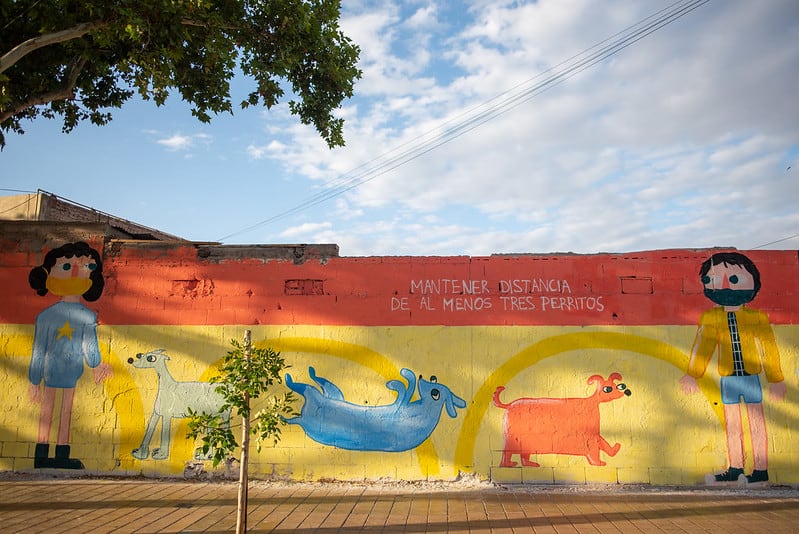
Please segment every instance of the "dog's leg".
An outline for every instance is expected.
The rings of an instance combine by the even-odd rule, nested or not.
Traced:
[[[137,459],[144,460],[149,457],[149,446],[160,417],[159,413],[153,412],[148,422],[146,430],[140,447],[132,451],[132,456]]]
[[[172,417],[164,414],[162,422],[161,437],[159,447],[153,449],[152,458],[156,460],[162,460],[168,458],[170,447],[171,435]]]
[[[393,404],[396,405],[400,405],[404,404],[407,392],[407,387],[404,383],[399,380],[391,380],[386,383],[387,389],[397,392],[397,397]]]
[[[533,453],[523,452],[519,455],[523,466],[528,467],[540,467],[540,464],[536,462],[531,459]]]
[[[605,452],[612,457],[616,455],[619,452],[621,445],[620,443],[616,443],[616,444],[612,446],[601,436],[599,436],[599,449]]]
[[[499,467],[515,467],[519,464],[511,459],[515,451],[506,449],[503,451],[502,460]]]
[[[295,382],[292,378],[290,374],[285,374],[285,383],[288,388],[304,397],[306,389],[310,388],[315,390],[316,388],[305,383]]]
[[[337,400],[344,400],[343,392],[334,384],[328,380],[317,375],[313,367],[309,367],[309,375],[321,388],[322,394],[326,397]]]
[[[416,376],[410,369],[404,368],[400,370],[400,375],[408,381],[408,386],[405,391],[402,401],[403,404],[409,404],[416,390]]]
[[[587,451],[585,456],[591,465],[600,466],[605,466],[606,462],[602,461],[600,453],[602,450],[610,456],[615,456],[620,449],[621,445],[618,443],[611,447],[609,443],[601,436],[597,436],[587,442]]]
[[[598,450],[587,451],[585,456],[588,461],[590,465],[597,466],[605,466],[606,462],[602,461],[599,454]]]

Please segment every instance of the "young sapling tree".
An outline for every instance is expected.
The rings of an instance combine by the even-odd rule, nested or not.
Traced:
[[[282,373],[289,367],[279,353],[270,348],[253,348],[251,341],[251,332],[246,330],[243,343],[231,339],[232,350],[228,351],[223,361],[219,374],[210,379],[211,383],[217,384],[216,390],[224,399],[224,403],[216,413],[197,413],[189,408],[189,430],[187,437],[191,439],[201,438],[203,454],[207,456],[210,452],[214,467],[232,457],[237,448],[241,447],[238,502],[237,533],[246,532],[249,450],[251,436],[255,436],[257,449],[260,453],[263,442],[271,439],[275,445],[279,442],[285,417],[296,415],[292,406],[294,399],[293,392],[287,391],[281,394],[268,394],[271,387],[282,383]],[[236,415],[241,419],[241,445],[237,441],[231,427],[224,414],[231,410],[231,421]],[[261,409],[253,414],[251,402],[266,395]]]

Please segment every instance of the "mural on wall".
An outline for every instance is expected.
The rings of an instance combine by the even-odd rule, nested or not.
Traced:
[[[101,296],[104,286],[100,254],[83,241],[63,245],[47,253],[42,264],[32,269],[29,274],[29,284],[41,297],[51,293],[59,297],[59,301],[39,313],[36,318],[32,354],[29,371],[31,401],[41,406],[34,460],[34,468],[84,469],[83,461],[70,457],[70,433],[75,386],[86,365],[94,369],[94,379],[97,384],[111,376],[111,366],[101,361],[96,332],[97,314],[81,303],[81,298],[89,302],[95,301]],[[49,456],[50,433],[57,392],[61,391],[61,405],[54,458]]]
[[[229,339],[248,327],[259,344],[284,353],[291,364],[286,389],[303,395],[279,445],[258,451],[252,476],[293,480],[451,480],[463,474],[510,483],[620,483],[664,485],[708,482],[797,484],[799,472],[792,447],[799,405],[788,401],[799,369],[799,267],[796,250],[681,249],[608,254],[525,254],[460,257],[295,258],[290,248],[216,246],[203,244],[117,240],[102,227],[0,224],[0,383],[0,471],[84,468],[98,474],[176,476],[199,464],[195,441],[185,439],[187,406],[217,410],[210,384]]]
[[[760,375],[763,371],[770,386],[770,395],[773,400],[783,400],[786,390],[781,368],[779,350],[768,317],[764,312],[745,306],[755,298],[761,287],[760,273],[754,263],[745,255],[735,252],[714,254],[702,264],[699,273],[706,298],[719,305],[702,313],[690,355],[686,375],[680,380],[682,388],[688,395],[700,391],[696,379],[704,375],[711,360],[717,355],[728,452],[728,469],[722,473],[706,476],[706,483],[760,483],[768,481],[768,441]],[[747,409],[754,466],[752,474],[745,475],[744,432],[742,422],[743,405]]]
[[[157,461],[169,458],[173,419],[188,418],[188,407],[199,413],[217,413],[225,401],[215,390],[215,385],[207,382],[193,381],[180,382],[174,379],[168,369],[166,362],[171,360],[163,348],[128,358],[128,363],[138,369],[154,369],[157,379],[157,393],[149,420],[140,446],[132,451],[132,456],[137,459],[144,460],[150,457],[150,445],[156,429],[160,421],[161,430],[159,447],[152,449],[152,458]],[[195,452],[195,459],[209,459],[213,452],[203,455],[199,448]],[[223,415],[229,424],[230,410]]]
[[[500,467],[515,467],[519,464],[511,459],[515,455],[519,455],[522,466],[539,468],[540,464],[531,459],[534,454],[554,454],[584,456],[591,465],[600,466],[607,465],[600,457],[600,451],[614,457],[621,448],[620,442],[611,446],[601,434],[599,404],[631,395],[631,390],[623,383],[619,382],[623,377],[618,373],[613,373],[606,379],[599,375],[594,375],[587,379],[588,384],[597,383],[596,390],[591,396],[583,398],[519,398],[505,404],[499,397],[506,387],[500,386],[494,391],[493,402],[496,407],[505,410],[503,420],[504,442]]]
[[[404,368],[399,372],[408,385],[399,380],[391,380],[385,384],[387,388],[397,393],[397,398],[392,404],[376,406],[363,406],[346,401],[342,392],[335,384],[317,375],[313,367],[309,367],[309,375],[320,389],[308,384],[295,382],[288,373],[285,378],[286,385],[305,399],[299,416],[285,420],[290,424],[296,424],[303,428],[307,436],[319,443],[350,450],[397,452],[416,448],[430,436],[438,424],[443,408],[452,419],[457,416],[456,408],[466,408],[466,402],[450,391],[448,387],[438,383],[434,375],[428,381],[419,376],[418,385],[414,371]],[[418,400],[411,400],[418,388]]]

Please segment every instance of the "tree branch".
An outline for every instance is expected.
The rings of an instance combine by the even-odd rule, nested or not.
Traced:
[[[13,115],[30,107],[47,104],[54,101],[74,98],[74,87],[79,75],[87,61],[85,57],[78,57],[70,69],[69,74],[63,86],[53,91],[36,96],[24,102],[20,102],[8,109],[4,110],[0,110],[0,123],[2,123]]]
[[[0,73],[5,71],[26,55],[40,48],[54,44],[78,38],[95,29],[104,27],[109,24],[104,21],[97,21],[78,24],[74,27],[28,39],[0,57]],[[209,24],[184,17],[180,23],[186,26],[190,26],[208,28]],[[221,29],[228,30],[232,30],[237,28],[231,25],[224,25]]]
[[[5,71],[26,55],[40,48],[54,44],[78,38],[93,30],[107,25],[109,23],[102,21],[88,22],[79,24],[71,28],[39,36],[29,39],[18,45],[11,50],[0,57],[0,73]]]

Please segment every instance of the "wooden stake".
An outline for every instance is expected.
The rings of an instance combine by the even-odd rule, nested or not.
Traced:
[[[242,429],[241,452],[240,470],[238,494],[237,523],[236,530],[236,534],[245,534],[247,530],[248,479],[249,448],[250,438],[249,395],[245,390],[244,395],[244,401],[247,408],[247,416],[242,418]],[[246,360],[245,367],[249,367],[251,356],[251,330],[245,330],[244,339],[245,358]]]

